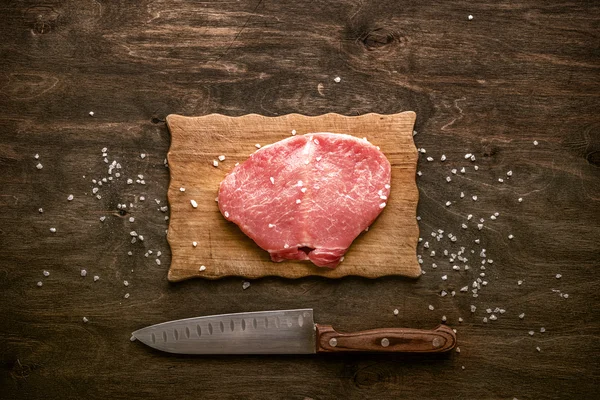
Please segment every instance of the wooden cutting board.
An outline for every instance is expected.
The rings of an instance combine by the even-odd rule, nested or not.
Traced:
[[[196,277],[215,279],[227,276],[239,276],[250,278],[269,276],[296,278],[314,275],[335,278],[351,275],[373,278],[389,275],[417,277],[422,273],[415,254],[419,233],[416,218],[418,195],[415,178],[415,172],[418,155],[413,141],[414,111],[390,115],[369,114],[352,118],[332,113],[313,117],[294,114],[277,117],[269,117],[253,114],[237,117],[214,114],[200,117],[167,116],[167,122],[171,135],[171,145],[168,155],[171,178],[168,194],[171,213],[168,236],[172,252],[172,259],[168,277],[171,282]],[[256,150],[255,144],[266,145],[289,137],[294,129],[299,135],[311,132],[344,133],[367,139],[382,150],[392,164],[391,192],[386,208],[370,228],[356,239],[347,253],[343,262],[335,269],[320,268],[307,261],[271,262],[268,253],[260,248],[236,226],[223,218],[215,201],[221,181],[237,162],[242,163]],[[216,167],[212,164],[221,154],[227,158]],[[197,201],[197,208],[192,207],[191,200]]]

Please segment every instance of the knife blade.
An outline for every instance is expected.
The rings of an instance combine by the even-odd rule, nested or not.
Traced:
[[[452,329],[442,324],[431,330],[403,328],[382,328],[349,333],[339,332],[329,325],[315,324],[312,309],[283,310],[238,313],[196,317],[171,321],[149,326],[135,331],[131,334],[141,342],[155,349],[171,353],[186,354],[310,354],[328,352],[411,352],[434,353],[449,351],[456,346],[456,337]]]

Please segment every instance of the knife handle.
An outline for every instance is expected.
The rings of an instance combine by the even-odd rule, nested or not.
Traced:
[[[439,325],[435,329],[429,330],[402,328],[383,328],[347,333],[337,332],[332,326],[316,324],[317,352],[403,352],[434,353],[445,352],[454,348],[456,344],[456,336],[452,329],[444,325]]]

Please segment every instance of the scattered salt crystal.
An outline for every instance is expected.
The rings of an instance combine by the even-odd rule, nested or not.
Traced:
[[[514,235],[510,234],[508,235],[508,239],[512,240],[514,237]]]
[[[483,224],[479,224],[477,225],[478,229],[478,230],[482,230],[483,228]]]
[[[39,154],[36,153],[34,156],[35,159],[39,159]]]
[[[386,203],[384,202],[380,204],[379,207],[379,208],[383,208],[382,209],[386,207]]]
[[[301,200],[300,199],[296,199],[296,204],[300,204],[301,202]]]
[[[213,160],[212,163],[214,167],[218,167],[219,163],[217,160]]]
[[[203,265],[202,264],[199,268],[199,271],[202,272],[206,270],[206,267]]]
[[[84,317],[82,319],[84,323],[87,323],[89,321],[88,318]]]
[[[185,187],[181,187],[179,188],[180,192],[185,192],[186,188],[185,190]]]
[[[442,154],[441,159],[442,162],[446,160],[446,156],[444,154],[443,156]]]
[[[337,83],[341,82],[341,78],[338,76],[333,79],[335,83]]]
[[[440,278],[444,281],[448,280],[447,279],[447,275],[444,275]]]
[[[505,181],[501,178],[498,178],[498,182],[502,183]]]
[[[534,146],[536,146],[540,143],[536,140],[533,141]]]
[[[475,201],[477,201],[478,198],[475,194],[473,197],[472,195],[472,200]]]
[[[559,279],[563,276],[560,274],[556,274],[555,278],[556,276],[556,279]]]
[[[464,158],[467,159],[468,159],[473,155],[470,153],[466,153],[468,154],[465,154]]]
[[[96,275],[93,277],[93,281],[95,282],[99,280],[100,279],[98,275]]]
[[[399,310],[398,309],[394,309],[393,312],[393,313],[395,316],[399,315]]]
[[[269,178],[271,183],[274,184],[275,183],[274,178],[275,177],[271,177]]]
[[[447,207],[451,205],[451,201],[447,201],[445,204]]]
[[[467,225],[463,223],[461,226],[463,229],[467,229],[469,227]]]
[[[87,275],[87,271],[84,269],[83,268],[80,272],[80,274],[82,277],[86,277]]]
[[[56,228],[52,227],[50,228],[50,232],[55,233],[57,231]]]
[[[132,223],[136,220],[135,219],[134,217],[130,217],[129,220],[130,223]]]
[[[276,225],[269,223],[268,226],[270,228],[274,228]]]
[[[433,157],[427,157],[427,161],[430,162],[434,161]]]
[[[156,258],[158,259],[155,259],[155,261],[157,265],[161,265],[161,263],[160,259]]]
[[[131,231],[130,234],[130,236],[134,237],[138,236],[137,232],[135,231]]]
[[[145,159],[146,155],[145,153],[141,153],[140,156],[142,159]]]
[[[261,147],[261,145],[257,143],[256,145],[255,143],[255,147],[258,149],[262,148]]]
[[[291,132],[292,136],[296,135],[297,132],[294,128]]]
[[[192,199],[191,201],[190,199],[190,202],[193,208],[197,208],[198,206],[197,202],[196,201]]]
[[[475,165],[474,168],[476,171],[479,169],[479,166]]]
[[[44,282],[38,281],[37,284],[38,287],[42,287],[43,283]]]
[[[539,347],[540,346],[536,347],[536,350],[539,352],[541,352],[541,348]]]
[[[249,288],[251,284],[249,283],[251,282],[245,281],[244,281],[242,285],[242,289],[245,290]]]
[[[441,319],[443,321],[441,322],[446,322],[447,320],[447,318],[444,314]]]
[[[543,333],[547,330],[543,327],[540,328],[540,333]]]
[[[522,280],[518,280],[517,284],[520,286],[521,284],[522,286],[523,281]]]
[[[510,176],[514,175],[513,174],[512,170],[510,170],[505,174],[510,177]]]
[[[463,318],[461,317],[459,317],[458,320],[459,323],[462,323],[463,322]]]
[[[40,170],[44,167],[43,166],[41,163],[38,163],[36,166],[37,169]]]
[[[128,185],[132,184],[133,182],[134,181],[130,178],[128,178],[126,182]]]
[[[192,242],[193,247],[197,247],[197,242],[195,241]]]
[[[218,158],[218,160],[222,162],[223,161],[225,161],[226,157],[223,155],[219,155]]]
[[[464,174],[466,171],[465,167],[462,167],[460,171],[460,172]]]
[[[40,208],[38,209],[39,213],[43,213],[43,208]]]
[[[49,271],[44,270],[43,273],[44,276],[47,277],[50,275]]]
[[[519,203],[523,201],[523,198],[519,197],[518,200]]]
[[[468,20],[473,20],[474,16],[473,18],[473,15],[468,15],[467,19],[468,17]]]
[[[472,305],[470,306],[470,310],[473,314],[476,310],[476,306]]]
[[[132,251],[128,251],[127,255],[128,253],[128,256],[132,256],[133,254],[133,252]]]
[[[488,318],[486,317],[484,317],[483,320],[484,323],[487,323],[488,322]]]
[[[417,175],[420,176],[422,176],[422,172],[421,171],[417,171]]]
[[[490,315],[489,319],[493,321],[497,320],[497,316],[493,314],[491,315]]]
[[[433,305],[429,305],[428,308],[429,310],[433,311],[434,310],[434,306]]]
[[[129,292],[128,294],[127,292],[124,296],[125,299],[128,299],[130,296]]]
[[[124,286],[127,286],[125,287],[129,286],[129,282],[126,280],[123,281]]]
[[[532,330],[527,333],[531,336],[533,336],[534,335],[534,331]]]
[[[447,175],[446,180],[448,183],[451,182],[451,178],[452,177],[448,176]]]

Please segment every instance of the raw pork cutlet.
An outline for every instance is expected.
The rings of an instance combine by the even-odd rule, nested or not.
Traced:
[[[221,183],[218,198],[219,208],[224,217],[237,225],[262,248],[270,253],[272,261],[279,262],[285,260],[309,260],[319,267],[336,267],[354,239],[374,221],[386,205],[390,189],[391,166],[384,154],[368,141],[344,134],[324,133],[314,133],[289,138],[264,147],[252,154],[248,160],[234,168]]]

